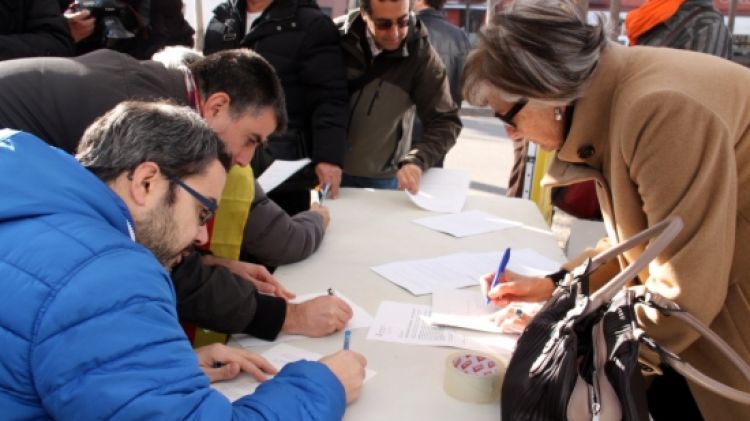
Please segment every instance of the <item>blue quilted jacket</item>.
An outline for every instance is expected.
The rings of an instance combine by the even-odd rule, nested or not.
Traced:
[[[343,387],[328,368],[317,362],[302,361],[288,365],[278,376],[260,386],[255,393],[232,403],[209,387],[209,380],[198,367],[197,360],[177,321],[173,288],[167,274],[148,250],[133,241],[129,233],[131,218],[125,205],[111,190],[69,156],[28,134],[0,129],[0,419],[134,419],[141,420],[184,419],[248,419],[255,420],[340,419],[346,406]]]

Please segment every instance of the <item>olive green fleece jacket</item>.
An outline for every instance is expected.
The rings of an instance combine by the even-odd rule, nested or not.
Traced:
[[[350,24],[343,29],[342,42],[350,94],[350,110],[347,149],[344,162],[344,172],[350,175],[374,178],[389,178],[394,176],[399,167],[406,163],[416,164],[424,171],[430,168],[454,145],[462,127],[458,112],[459,108],[452,99],[444,65],[439,56],[429,43],[426,30],[418,19],[412,16],[407,38],[398,50],[385,51],[373,58],[366,37],[366,25],[357,11],[348,16]],[[423,142],[411,148],[411,131],[415,110],[424,126]]]

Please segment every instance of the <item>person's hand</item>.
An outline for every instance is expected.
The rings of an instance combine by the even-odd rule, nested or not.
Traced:
[[[330,222],[330,214],[328,208],[318,203],[311,203],[310,207],[310,211],[317,213],[321,215],[323,219],[324,229],[326,229]]]
[[[490,273],[483,276],[480,280],[480,284],[483,296],[488,296],[488,291],[492,303],[499,307],[506,307],[510,302],[523,301],[543,301],[549,298],[554,290],[555,286],[554,282],[549,278],[535,277],[520,275],[511,271],[506,270],[502,276],[501,280],[494,289],[490,290],[490,286],[494,277],[494,273]]]
[[[287,308],[287,312],[282,331],[289,334],[299,334],[312,337],[322,337],[343,329],[351,318],[353,314],[351,307],[344,301],[338,297],[331,295],[326,295],[317,297],[299,304],[288,303]]]
[[[342,169],[336,165],[324,162],[319,162],[315,167],[315,171],[321,186],[326,183],[330,184],[329,193],[330,197],[334,199],[338,197],[342,176]]]
[[[398,171],[396,175],[398,180],[398,188],[402,190],[406,190],[414,195],[419,191],[419,187],[422,174],[422,170],[417,164],[404,164]]]
[[[228,380],[234,378],[242,371],[249,373],[252,377],[261,382],[266,380],[268,375],[276,375],[277,369],[273,366],[264,358],[260,355],[243,349],[230,347],[217,343],[214,344],[200,347],[195,349],[198,359],[200,367],[209,378],[212,383],[223,380]]]
[[[202,257],[205,264],[212,265],[220,265],[226,267],[233,273],[252,282],[259,292],[275,296],[289,300],[295,298],[295,294],[284,287],[264,266],[210,255],[206,255]]]
[[[95,26],[95,18],[91,16],[89,10],[85,9],[78,11],[65,11],[64,15],[66,19],[72,37],[75,43],[88,37],[93,33]]]
[[[345,391],[347,404],[353,402],[360,394],[364,379],[366,374],[365,369],[367,362],[364,356],[358,353],[349,350],[345,351],[342,350],[334,354],[322,358],[320,362],[324,364],[330,369],[343,385]]]
[[[522,333],[525,328],[538,312],[543,303],[513,303],[498,311],[490,316],[490,320],[502,329],[503,333]]]

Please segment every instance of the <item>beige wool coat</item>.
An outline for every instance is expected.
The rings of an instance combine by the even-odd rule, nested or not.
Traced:
[[[602,54],[599,64],[583,97],[576,101],[570,132],[544,180],[545,185],[566,184],[587,179],[595,179],[609,240],[613,244],[628,238],[671,215],[680,216],[686,226],[668,248],[634,282],[673,300],[709,326],[733,347],[745,361],[750,362],[750,70],[725,60],[701,53],[650,47],[626,47],[610,44]],[[661,344],[681,356],[707,375],[747,391],[750,387],[713,347],[677,320],[660,317],[659,313],[642,311],[638,315],[640,324]],[[691,389],[706,420],[750,420],[750,408],[719,397],[691,383]],[[630,252],[618,263],[622,266],[635,260],[642,252],[641,248]]]

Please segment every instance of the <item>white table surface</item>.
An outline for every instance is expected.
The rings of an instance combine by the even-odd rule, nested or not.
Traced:
[[[342,189],[339,199],[324,202],[330,209],[331,221],[320,249],[311,257],[301,262],[279,268],[274,274],[285,286],[298,294],[324,291],[328,288],[333,288],[361,306],[374,316],[381,301],[385,300],[430,305],[431,295],[417,297],[376,274],[369,267],[396,260],[434,257],[457,252],[473,252],[502,251],[505,247],[531,248],[552,259],[563,262],[564,255],[535,205],[528,200],[469,195],[464,210],[478,209],[525,224],[520,227],[460,239],[422,227],[412,222],[416,218],[437,215],[417,208],[403,192],[365,189]],[[442,385],[445,361],[448,355],[459,350],[452,348],[408,345],[366,340],[367,332],[367,328],[352,330],[351,349],[363,354],[368,359],[368,366],[378,374],[365,385],[359,398],[348,407],[344,419],[360,421],[409,420],[500,420],[500,404],[470,404],[459,401],[445,394]],[[326,355],[342,349],[343,333],[339,332],[326,338],[306,338],[288,344]],[[262,352],[269,347],[258,347],[255,351]]]

